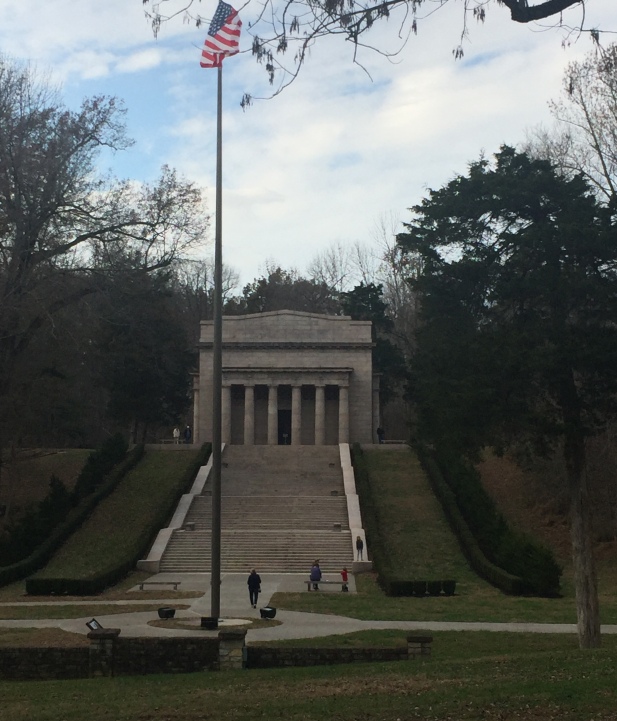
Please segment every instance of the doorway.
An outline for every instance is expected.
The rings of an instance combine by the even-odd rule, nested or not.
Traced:
[[[291,445],[291,410],[279,409],[278,412],[278,445]]]

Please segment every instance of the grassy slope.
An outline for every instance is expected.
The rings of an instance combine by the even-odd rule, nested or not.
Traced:
[[[197,452],[172,452],[149,450],[141,462],[123,479],[116,491],[98,505],[94,513],[58,552],[50,562],[37,576],[78,578],[89,576],[94,568],[105,570],[116,565],[116,559],[124,554],[125,549],[135,547],[161,505],[174,490],[178,491],[178,484],[184,473],[194,460]]]
[[[364,619],[409,620],[576,623],[574,594],[570,566],[566,567],[562,598],[548,599],[507,596],[476,576],[469,568],[417,461],[412,453],[380,451],[366,452],[375,500],[383,520],[381,532],[385,540],[385,552],[402,575],[419,578],[437,578],[452,577],[457,581],[457,592],[454,597],[422,598],[388,598],[379,590],[374,573],[357,576],[358,593],[346,595],[330,594],[277,594],[271,601],[272,605],[287,609],[340,614]],[[604,563],[601,568],[600,583],[601,618],[604,624],[617,623],[617,596],[614,592],[617,580],[616,565]]]

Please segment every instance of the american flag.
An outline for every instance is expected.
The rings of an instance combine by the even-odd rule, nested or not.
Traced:
[[[202,52],[200,65],[204,68],[212,68],[221,66],[224,57],[233,55],[239,52],[239,40],[242,23],[236,10],[227,3],[219,1],[217,9],[211,22]]]

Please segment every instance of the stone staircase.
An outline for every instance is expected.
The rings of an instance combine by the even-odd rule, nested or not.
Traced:
[[[222,461],[221,526],[221,570],[229,572],[248,572],[253,566],[260,572],[308,572],[314,560],[318,558],[325,573],[338,573],[345,564],[350,568],[353,561],[352,540],[348,523],[347,506],[340,465],[338,446],[226,446]],[[211,488],[209,480],[201,496],[195,498],[185,520],[184,529],[175,530],[161,560],[160,572],[209,572],[211,559]]]

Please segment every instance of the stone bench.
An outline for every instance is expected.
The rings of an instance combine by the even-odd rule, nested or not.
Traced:
[[[321,579],[321,580],[317,582],[311,581],[310,578],[307,582],[307,591],[312,591],[312,586],[315,582],[319,585],[324,584],[330,584],[341,585],[341,590],[344,590],[344,587],[349,585],[341,581],[338,581]]]
[[[173,585],[173,590],[176,591],[178,587],[181,583],[181,581],[144,581],[139,584],[139,590],[144,590],[144,585]]]

